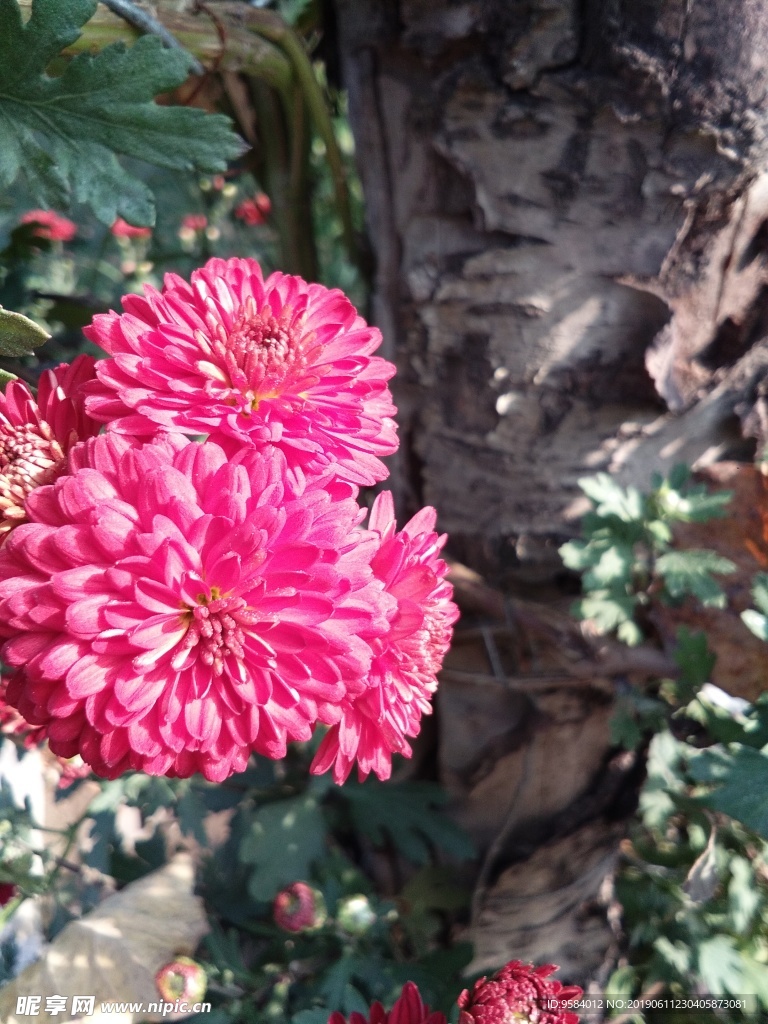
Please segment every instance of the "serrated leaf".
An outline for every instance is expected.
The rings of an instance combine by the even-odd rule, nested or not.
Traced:
[[[617,595],[605,590],[597,590],[574,604],[574,611],[578,617],[592,621],[600,632],[606,634],[612,632],[624,623],[631,621],[637,601],[635,595]]]
[[[725,596],[720,586],[712,577],[712,573],[725,574],[735,571],[736,567],[731,561],[705,549],[691,549],[683,551],[671,551],[659,557],[656,562],[656,570],[663,579],[669,595],[675,600],[690,594],[698,598],[706,607],[723,607],[725,603]]]
[[[36,323],[20,313],[9,311],[0,306],[0,355],[7,357],[16,358],[27,354],[49,339],[50,335]]]
[[[698,782],[716,785],[716,789],[701,799],[702,803],[714,810],[723,812],[768,839],[768,747],[760,750],[741,744],[731,744],[727,749],[717,746],[700,752],[689,761],[689,773]]]
[[[584,492],[596,506],[596,512],[601,516],[615,515],[624,522],[632,522],[642,519],[645,513],[645,500],[640,491],[633,487],[624,489],[608,474],[602,473],[592,477],[579,479],[578,484]]]
[[[430,861],[433,846],[459,859],[469,859],[475,852],[471,841],[441,810],[447,799],[446,794],[436,785],[424,782],[390,783],[383,784],[369,779],[364,783],[348,782],[338,794],[348,801],[350,813],[356,829],[366,835],[376,845],[383,845],[388,835],[401,854],[414,864],[423,865]]]
[[[255,900],[270,901],[282,887],[296,881],[309,878],[312,864],[324,854],[326,827],[324,818],[315,798],[306,795],[267,804],[253,814],[249,829],[240,846],[240,858],[244,863],[254,865],[249,884],[249,892]]]
[[[662,935],[654,941],[653,946],[658,955],[678,974],[684,977],[689,973],[691,965],[692,951],[690,947],[679,941],[673,941]]]
[[[48,77],[45,69],[59,52],[78,38],[80,29],[97,8],[94,0],[34,0],[30,20],[24,25],[16,0],[0,0],[0,181],[0,188],[9,187],[21,172],[34,198],[44,205],[65,205],[71,198],[90,204],[99,219],[110,225],[118,215],[135,224],[154,224],[154,206],[150,189],[118,163],[115,154],[137,158],[162,167],[213,172],[225,170],[227,160],[243,153],[243,142],[232,132],[228,118],[187,107],[159,106],[153,97],[181,85],[188,75],[192,58],[183,49],[166,49],[156,36],[142,36],[130,49],[116,42],[95,55],[83,53],[70,61],[59,78]]]
[[[624,544],[617,543],[601,553],[599,558],[584,575],[583,582],[585,589],[592,590],[630,583],[634,564],[634,552],[631,546]]]
[[[705,979],[709,992],[715,995],[735,994],[746,991],[742,966],[742,954],[731,937],[721,934],[705,940],[698,945],[698,973]]]

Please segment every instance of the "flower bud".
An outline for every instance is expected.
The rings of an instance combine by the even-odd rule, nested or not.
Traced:
[[[295,882],[278,893],[273,903],[273,915],[275,923],[282,929],[293,933],[297,933],[317,928],[325,922],[326,914],[322,894],[303,882]]]
[[[201,1001],[205,994],[207,986],[207,976],[202,966],[187,956],[179,956],[161,968],[155,975],[155,982],[158,993],[167,1002],[174,1002],[178,1000],[195,1003]]]
[[[340,927],[350,935],[360,936],[367,932],[376,920],[376,914],[366,896],[361,894],[357,894],[342,899],[339,903],[336,917]]]

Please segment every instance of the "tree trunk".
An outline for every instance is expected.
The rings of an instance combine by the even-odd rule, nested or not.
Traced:
[[[603,470],[644,487],[652,470],[752,457],[768,420],[763,393],[768,285],[768,176],[760,174],[766,157],[768,7],[757,0],[336,0],[335,11],[376,263],[374,316],[400,369],[396,384],[402,446],[392,478],[403,515],[424,503],[436,505],[454,557],[479,575],[463,574],[460,592],[479,615],[464,617],[441,685],[437,713],[439,774],[481,850],[472,924],[478,970],[514,957],[561,963],[566,977],[581,981],[608,968],[611,934],[600,906],[640,767],[611,747],[608,728],[614,683],[569,619],[557,549],[581,511],[577,478]]]

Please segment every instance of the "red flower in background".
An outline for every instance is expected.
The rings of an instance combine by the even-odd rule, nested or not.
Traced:
[[[53,211],[49,211],[37,209],[28,211],[21,216],[20,224],[35,224],[35,233],[38,237],[50,240],[67,242],[74,238],[77,233],[77,227],[75,223]]]
[[[407,982],[404,987],[400,996],[389,1012],[385,1011],[380,1003],[374,1003],[367,1018],[362,1013],[352,1012],[348,1021],[340,1012],[333,1012],[329,1018],[328,1024],[448,1024],[444,1014],[436,1011],[432,1012],[423,1002],[417,987],[413,982]]]
[[[265,223],[271,211],[271,201],[265,193],[259,192],[252,198],[247,198],[240,203],[236,208],[234,212],[236,217],[244,222],[247,226],[256,226]]]
[[[120,217],[118,217],[113,224],[110,230],[114,237],[137,238],[147,238],[151,236],[153,230],[149,227],[138,227],[130,224]]]
[[[566,1009],[569,1002],[582,996],[583,990],[577,986],[564,987],[559,981],[549,980],[549,976],[559,968],[549,963],[538,967],[513,960],[490,978],[483,978],[476,982],[472,990],[463,990],[457,1001],[460,1009],[459,1024],[544,1024],[579,1024],[579,1015]]]
[[[0,545],[8,533],[26,519],[26,499],[33,490],[42,485],[52,483],[66,468],[68,453],[75,444],[97,434],[102,426],[86,414],[82,385],[95,377],[95,360],[90,355],[80,355],[71,364],[63,364],[40,375],[37,398],[23,381],[13,380],[7,386],[4,394],[0,393]]]
[[[208,224],[207,216],[203,214],[187,214],[182,219],[181,226],[183,230],[195,232],[205,230]]]

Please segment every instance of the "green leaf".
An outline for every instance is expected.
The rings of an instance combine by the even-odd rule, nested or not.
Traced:
[[[741,613],[741,619],[750,631],[757,637],[764,642],[768,642],[768,617],[752,609],[747,609]]]
[[[689,549],[684,551],[673,551],[660,556],[656,562],[656,571],[662,576],[669,595],[675,600],[690,594],[698,598],[705,606],[725,607],[725,596],[720,586],[712,577],[713,573],[723,574],[733,572],[736,568],[733,562],[705,549]]]
[[[689,703],[701,687],[709,681],[716,659],[708,647],[706,634],[699,632],[693,633],[685,627],[681,627],[677,634],[677,644],[673,657],[680,670],[680,674],[675,683],[675,696],[680,703]]]
[[[726,814],[768,839],[768,747],[758,751],[752,747],[740,744],[731,744],[727,749],[717,746],[700,752],[690,760],[689,771],[692,777],[702,783],[713,784],[718,787],[711,793],[701,799],[706,806]]]
[[[752,594],[755,602],[760,612],[750,609],[744,611],[741,617],[747,627],[755,635],[764,642],[768,642],[768,573],[759,573],[755,576]]]
[[[243,153],[243,142],[232,132],[228,118],[187,107],[158,106],[153,97],[181,85],[188,75],[192,59],[183,49],[167,49],[156,36],[142,36],[130,49],[117,42],[94,55],[84,53],[72,59],[58,79],[45,74],[50,61],[79,37],[81,26],[93,15],[97,4],[91,0],[34,0],[30,20],[24,25],[16,0],[0,0],[0,188],[7,188],[22,173],[33,196],[43,205],[64,205],[73,199],[90,205],[100,220],[110,225],[118,215],[135,224],[154,224],[153,196],[147,186],[121,166],[114,154],[137,158],[162,167],[213,172],[225,170],[227,160]]]
[[[662,935],[654,941],[653,946],[658,955],[679,975],[683,977],[687,976],[691,967],[692,951],[689,946],[679,941],[673,941]]]
[[[746,991],[742,966],[742,954],[736,946],[734,939],[726,935],[719,934],[705,940],[698,946],[698,972],[706,982],[707,988],[714,995],[736,994]]]
[[[240,846],[240,858],[244,863],[253,865],[253,872],[249,881],[249,892],[255,900],[270,901],[282,887],[298,880],[308,880],[313,862],[322,857],[325,850],[326,827],[324,818],[314,797],[306,795],[266,804],[253,814],[249,829]]]
[[[614,515],[625,522],[632,522],[640,520],[644,517],[646,510],[646,503],[642,494],[634,487],[623,489],[609,474],[601,473],[593,477],[583,478],[578,481],[579,486],[595,505],[597,514],[602,517]]]
[[[751,862],[744,857],[732,854],[729,858],[728,865],[731,877],[728,886],[728,903],[734,931],[740,934],[745,934],[750,928],[761,904],[762,898]]]
[[[25,355],[49,339],[50,335],[36,323],[20,313],[9,311],[0,306],[0,355],[13,358]],[[6,375],[12,378],[14,375]]]
[[[633,549],[630,545],[617,543],[602,553],[596,563],[584,574],[583,583],[585,589],[590,591],[602,588],[610,588],[614,585],[624,584],[630,585],[635,558]]]
[[[0,389],[4,389],[7,384],[14,380],[18,379],[16,375],[7,371],[0,369]]]
[[[599,631],[604,634],[611,633],[624,623],[631,621],[638,599],[633,595],[618,595],[605,590],[597,590],[577,602],[574,606],[574,610],[579,618],[591,620]]]
[[[438,848],[459,859],[468,859],[475,854],[474,848],[467,836],[441,810],[448,797],[439,786],[427,782],[383,783],[370,779],[363,783],[349,782],[339,791],[339,796],[348,801],[350,813],[355,828],[366,835],[376,845],[383,845],[388,835],[400,853],[413,864],[424,865],[431,860],[433,848]]]

